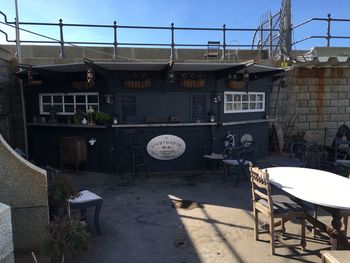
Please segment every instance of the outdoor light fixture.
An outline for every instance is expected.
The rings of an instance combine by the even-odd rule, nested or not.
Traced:
[[[250,77],[249,73],[246,69],[243,74],[243,80],[245,81],[249,81],[249,77]]]
[[[87,66],[87,71],[86,76],[87,86],[89,87],[93,87],[95,84],[95,77],[94,62],[91,60],[85,58],[84,61],[84,62]]]
[[[282,75],[280,79],[279,85],[281,86],[279,87],[283,87],[281,88],[285,87],[286,81],[285,75]]]
[[[109,104],[113,104],[114,103],[113,96],[112,94],[108,94],[104,95],[104,97],[105,103]]]
[[[26,70],[27,75],[26,84],[29,86],[36,85],[40,85],[44,82],[42,80],[38,79],[38,74],[34,72],[33,73],[33,69],[31,65],[23,64],[19,64],[18,67],[22,69]]]
[[[88,66],[86,79],[87,81],[87,83],[89,87],[93,87],[94,85],[95,79],[95,75],[93,67]]]
[[[214,103],[217,103],[221,101],[221,97],[219,93],[215,94],[215,95],[213,99]]]
[[[33,76],[32,69],[31,67],[27,69],[27,79],[28,81],[32,81],[33,80]]]

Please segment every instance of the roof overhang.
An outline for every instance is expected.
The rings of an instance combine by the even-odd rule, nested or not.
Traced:
[[[146,62],[142,61],[134,62],[107,62],[93,61],[92,64],[101,70],[108,71],[145,71],[149,72],[166,71],[170,69],[176,72],[194,71],[203,72],[217,72],[217,78],[223,78],[225,74],[234,73],[248,73],[259,77],[258,78],[275,75],[284,72],[284,69],[259,65],[257,65],[251,62],[242,63],[212,62],[175,62],[171,64],[166,62]],[[23,78],[29,70],[39,73],[53,73],[60,74],[86,72],[87,68],[87,64],[83,62],[81,63],[59,64],[30,66],[30,69],[26,68],[18,72],[17,75]]]

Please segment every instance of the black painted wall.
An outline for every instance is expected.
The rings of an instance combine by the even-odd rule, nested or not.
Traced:
[[[154,117],[156,122],[167,123],[170,116],[179,116],[182,123],[195,122],[193,115],[193,97],[197,95],[205,96],[205,112],[214,111],[217,122],[229,122],[262,119],[266,118],[265,112],[257,113],[248,113],[224,114],[223,105],[223,95],[225,91],[233,91],[226,87],[224,80],[216,80],[215,72],[208,72],[205,88],[191,89],[180,87],[177,82],[170,83],[166,80],[161,72],[151,72],[152,84],[150,88],[144,89],[126,89],[121,81],[119,72],[110,72],[106,75],[96,74],[96,87],[81,92],[99,92],[100,102],[100,110],[107,112],[117,118],[119,123],[125,123],[126,120],[121,101],[123,96],[134,96],[136,102],[135,106],[136,118],[136,123],[145,123],[147,117]],[[93,137],[98,140],[95,146],[88,146],[88,164],[86,168],[92,170],[125,172],[130,170],[130,156],[126,147],[124,135],[126,128],[106,128],[102,129],[86,128],[54,127],[28,126],[30,157],[41,165],[51,164],[59,167],[59,141],[60,137],[77,135],[84,136],[87,140]],[[185,153],[179,158],[169,161],[159,161],[146,154],[146,160],[150,171],[191,170],[203,169],[203,145],[214,144],[215,151],[223,151],[224,139],[228,131],[235,134],[237,143],[243,134],[250,133],[258,143],[257,157],[262,158],[268,154],[268,123],[257,123],[255,124],[248,124],[223,126],[158,127],[131,128],[138,138],[138,143],[145,145],[156,136],[164,134],[171,134],[181,137],[185,142],[187,146]],[[71,80],[84,79],[84,73],[62,74],[53,78],[49,76],[43,76],[44,84],[40,86],[26,86],[27,121],[31,122],[34,116],[39,116],[39,109],[38,94],[54,92],[80,92],[72,87]],[[272,85],[270,77],[250,82],[244,90],[253,91],[264,91],[266,101],[265,110],[269,107],[269,96]],[[112,94],[114,98],[114,104],[106,104],[104,98],[104,94]],[[215,103],[213,97],[218,94],[221,96],[221,102]],[[58,122],[65,122],[67,117],[61,117]],[[208,121],[207,115],[203,121]]]

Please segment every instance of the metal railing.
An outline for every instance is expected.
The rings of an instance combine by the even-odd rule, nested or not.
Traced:
[[[63,58],[65,57],[64,47],[67,45],[105,45],[113,47],[113,59],[117,58],[118,51],[118,47],[125,46],[148,46],[169,47],[171,51],[170,59],[175,60],[175,47],[200,47],[207,48],[208,44],[175,43],[175,33],[179,31],[212,31],[221,32],[220,50],[222,48],[222,55],[221,59],[227,59],[227,48],[234,48],[242,47],[247,48],[258,48],[262,46],[259,44],[231,44],[227,43],[226,36],[227,32],[250,32],[255,33],[257,29],[255,28],[227,28],[225,24],[221,27],[214,28],[194,27],[176,27],[172,22],[170,26],[161,27],[157,26],[132,26],[118,25],[115,20],[112,25],[80,24],[63,23],[63,19],[59,19],[59,23],[47,23],[25,22],[19,22],[20,30],[35,34],[41,37],[47,38],[49,40],[20,40],[20,43],[45,44],[60,44],[60,57]],[[168,30],[171,38],[170,43],[151,43],[119,42],[118,40],[119,36],[118,29],[130,29],[153,30]],[[113,30],[113,42],[82,41],[65,41],[64,33],[64,29],[69,27],[98,28],[108,28]],[[56,39],[32,32],[28,30],[21,28],[23,26],[50,26],[58,28],[60,38]],[[0,23],[14,27],[15,23],[8,21],[6,15],[0,11],[0,13],[4,18],[4,22],[0,22]],[[1,30],[0,31],[5,35],[7,43],[8,42],[16,43],[16,40],[9,39],[7,33]],[[259,29],[259,31],[276,32],[278,32],[278,29]]]
[[[283,34],[282,29],[278,26],[278,22],[282,13],[280,12],[272,16],[257,28],[227,28],[225,24],[221,27],[205,28],[207,27],[176,27],[172,22],[170,26],[134,26],[118,25],[116,21],[109,25],[85,24],[76,24],[64,23],[60,18],[58,23],[19,22],[19,29],[47,39],[45,40],[20,40],[20,43],[45,44],[56,44],[60,45],[60,57],[65,58],[65,46],[72,45],[101,45],[113,47],[113,59],[118,58],[118,48],[129,46],[143,46],[148,47],[153,46],[170,48],[170,59],[175,61],[175,48],[187,47],[200,48],[208,48],[208,43],[199,44],[187,43],[175,43],[175,36],[177,32],[184,31],[204,31],[221,32],[220,48],[222,52],[221,60],[226,60],[228,57],[227,51],[231,48],[244,48],[265,50],[269,51],[270,57],[277,56],[286,51],[282,50],[280,38]],[[122,42],[118,41],[122,33],[117,30],[120,29],[161,30],[167,31],[170,36],[170,43]],[[324,35],[311,35],[295,41],[290,44],[289,50],[297,44],[312,39],[325,39],[327,48],[331,45],[331,39],[350,39],[350,35],[331,35],[332,23],[338,22],[349,23],[350,19],[333,19],[329,13],[327,18],[313,18],[291,27],[290,29],[285,29],[290,33],[294,32],[304,26],[315,21],[326,22],[326,31]],[[113,41],[108,42],[90,41],[69,41],[65,40],[64,32],[66,28],[79,28],[77,27],[88,28],[105,28],[113,30],[111,33]],[[236,40],[237,44],[229,44],[227,40],[227,32],[233,32],[238,34],[242,32],[251,32],[253,35],[251,44],[240,44]],[[59,39],[53,38],[22,28],[24,26],[48,26],[57,28],[59,35]],[[12,22],[8,21],[6,15],[0,11],[0,13],[3,17],[4,22],[0,21],[0,23],[15,28],[16,21]],[[8,43],[16,43],[16,39],[9,39],[7,33],[2,30],[0,30],[5,36]]]
[[[325,39],[326,41],[326,46],[330,48],[330,43],[331,39],[350,39],[350,36],[334,36],[331,34],[332,22],[350,22],[350,19],[341,19],[331,18],[331,14],[327,14],[327,18],[312,18],[294,26],[290,29],[293,31],[297,30],[296,29],[315,21],[319,21],[326,22],[327,26],[326,27],[326,31],[325,35],[314,35],[305,37],[292,43],[292,46],[310,39]]]

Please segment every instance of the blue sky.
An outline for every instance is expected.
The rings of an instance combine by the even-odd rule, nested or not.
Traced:
[[[33,22],[46,22],[57,23],[60,18],[66,23],[112,24],[115,19],[121,25],[169,26],[172,22],[179,27],[220,27],[224,24],[231,28],[256,28],[262,15],[270,9],[273,14],[279,11],[281,0],[252,0],[248,1],[228,0],[213,1],[203,0],[131,0],[127,1],[117,0],[61,0],[57,1],[41,0],[18,0],[20,21]],[[344,0],[292,0],[292,23],[296,24],[313,17],[325,17],[330,12],[333,18],[350,18],[350,1]],[[169,31],[157,31],[151,30],[147,31],[119,29],[118,34],[118,41],[127,42],[170,43],[170,35]],[[111,29],[80,29],[65,28],[65,41],[93,41],[112,42],[114,37]],[[197,32],[181,32],[175,34],[175,43],[186,43],[205,44],[209,40],[221,40],[221,33],[203,31]],[[324,35],[326,31],[326,23],[314,22],[293,33],[296,40],[309,35]],[[227,44],[251,44],[252,32],[248,33],[227,33]],[[14,0],[0,0],[0,11],[4,12],[11,22],[15,18]],[[48,27],[37,28],[28,26],[24,28],[58,39],[59,35],[58,28]],[[350,23],[337,23],[332,25],[332,35],[344,35],[349,34]],[[325,45],[325,40],[320,41],[308,41],[302,44],[297,44],[296,49],[308,49],[316,45]],[[339,46],[350,46],[350,40],[338,41],[333,40],[331,44]],[[1,24],[0,29],[7,32],[13,40],[14,30]],[[21,39],[38,39],[37,37],[21,32]],[[4,43],[4,36],[0,34],[0,43]],[[0,17],[0,22],[4,21],[3,17]]]

